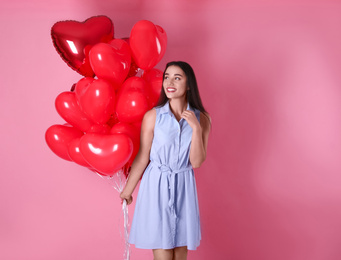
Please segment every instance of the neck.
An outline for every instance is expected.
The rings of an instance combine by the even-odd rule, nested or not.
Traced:
[[[178,118],[180,117],[183,112],[187,109],[187,100],[185,99],[170,99],[169,102],[170,108],[173,114]]]

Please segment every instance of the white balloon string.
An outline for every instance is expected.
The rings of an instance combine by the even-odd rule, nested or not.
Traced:
[[[124,229],[124,233],[123,238],[124,236],[125,249],[124,254],[123,256],[124,260],[129,260],[130,258],[130,245],[128,241],[129,235],[129,221],[128,208],[127,201],[123,199],[122,206],[122,211],[124,219],[123,222]],[[124,173],[123,174],[123,170],[120,170],[117,172],[112,176],[106,176],[107,178],[112,184],[111,184],[114,188],[116,190],[120,193],[119,194],[123,191],[124,186],[126,182],[126,179],[124,182],[122,177]],[[100,177],[104,179],[102,175],[98,174]],[[120,232],[120,236],[122,237],[121,230]]]
[[[124,231],[125,247],[124,258],[125,260],[129,260],[130,258],[130,245],[128,241],[129,235],[129,230],[128,232],[129,226],[128,213],[128,209],[127,202],[128,201],[124,200],[122,205],[122,209],[124,217]]]

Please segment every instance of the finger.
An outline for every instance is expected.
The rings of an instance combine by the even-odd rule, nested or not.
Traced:
[[[184,112],[181,116],[184,118],[188,118],[190,115]]]
[[[182,118],[183,118],[187,121],[191,120],[193,117],[190,115],[183,115]]]
[[[186,117],[190,117],[194,116],[194,113],[191,111],[185,112],[187,111],[183,112],[182,116]]]

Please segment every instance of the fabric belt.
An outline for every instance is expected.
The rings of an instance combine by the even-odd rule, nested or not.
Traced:
[[[192,169],[192,166],[185,167],[180,169],[171,169],[169,165],[163,164],[158,163],[154,161],[151,161],[152,164],[159,168],[159,170],[163,173],[167,173],[168,185],[170,192],[170,198],[168,204],[171,210],[171,213],[177,218],[174,205],[175,201],[175,175],[179,173],[187,171]]]

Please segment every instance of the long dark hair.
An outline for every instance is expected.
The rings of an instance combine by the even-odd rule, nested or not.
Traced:
[[[166,104],[169,99],[168,98],[165,93],[163,86],[164,76],[165,78],[165,73],[168,67],[172,66],[176,66],[182,69],[186,76],[187,81],[187,86],[189,89],[186,94],[187,101],[188,101],[190,106],[197,109],[201,112],[207,117],[207,112],[204,107],[202,103],[197,84],[196,78],[194,72],[192,68],[188,63],[181,61],[173,61],[168,63],[167,63],[166,67],[163,73],[163,78],[161,92],[160,97],[157,104],[160,107]]]

